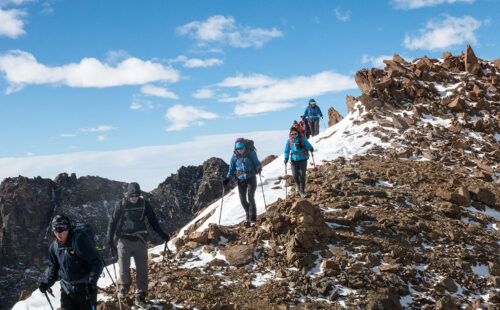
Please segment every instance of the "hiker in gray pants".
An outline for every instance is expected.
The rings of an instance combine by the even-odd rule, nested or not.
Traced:
[[[147,232],[146,218],[153,228],[164,241],[168,243],[169,237],[160,227],[156,216],[149,202],[142,197],[140,187],[138,183],[133,182],[128,185],[124,198],[116,205],[109,221],[108,230],[109,247],[113,249],[117,245],[118,260],[120,277],[119,281],[119,288],[118,297],[125,298],[131,284],[130,265],[130,260],[133,256],[136,267],[136,288],[135,305],[142,307],[147,306],[145,299],[147,295],[148,285],[148,277],[147,246],[146,241],[148,230]]]

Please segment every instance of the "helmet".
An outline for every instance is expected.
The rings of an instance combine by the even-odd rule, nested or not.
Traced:
[[[132,195],[139,195],[141,194],[141,190],[139,184],[135,182],[131,182],[133,183],[129,183],[127,187],[127,192],[126,190],[125,196],[129,197]]]
[[[316,101],[314,99],[310,99],[309,102],[309,104],[316,104]]]
[[[71,225],[70,221],[68,217],[62,214],[58,215],[56,215],[53,219],[51,224],[52,226],[52,230],[55,232],[61,232],[66,231],[71,229]]]
[[[237,142],[235,145],[235,149],[238,150],[243,149],[245,146],[245,144],[241,141]]]

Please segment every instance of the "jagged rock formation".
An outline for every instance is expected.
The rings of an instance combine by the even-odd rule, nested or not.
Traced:
[[[50,229],[50,221],[54,214],[65,213],[77,223],[91,223],[96,231],[99,241],[104,241],[109,216],[117,202],[122,198],[126,183],[88,176],[77,178],[75,174],[62,173],[53,180],[38,177],[33,179],[22,177],[5,179],[0,185],[0,244],[2,251],[0,255],[0,286],[2,290],[0,297],[0,309],[9,308],[19,297],[21,290],[34,290],[37,286],[38,280],[47,265],[48,244],[54,239]],[[190,220],[195,212],[222,194],[221,185],[229,166],[222,159],[214,158],[208,160],[201,166],[182,167],[151,193],[144,193],[145,198],[149,200],[156,211],[160,223],[168,233],[172,233]],[[151,238],[153,242],[160,240],[153,231]],[[103,253],[106,258],[110,253]]]
[[[328,110],[328,125],[329,127],[333,126],[342,120],[343,118],[338,111],[337,111],[332,107],[331,106]]]

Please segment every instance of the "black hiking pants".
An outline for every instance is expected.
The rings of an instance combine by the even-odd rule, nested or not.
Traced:
[[[95,293],[89,296],[86,291],[81,291],[79,292],[72,293],[68,295],[64,292],[61,292],[61,310],[92,310],[92,305],[95,305],[95,309],[97,309],[97,294]]]
[[[255,175],[248,180],[242,180],[238,179],[238,188],[240,200],[243,207],[246,213],[246,219],[252,221],[256,221],[256,213],[255,194],[257,186],[257,180]],[[248,195],[248,200],[246,199]]]
[[[307,159],[303,159],[305,160],[295,161],[291,161],[291,168],[293,177],[296,185],[298,186],[299,192],[304,192],[305,190],[306,177],[307,167]]]

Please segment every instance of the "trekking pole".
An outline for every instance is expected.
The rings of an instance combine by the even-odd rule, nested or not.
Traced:
[[[316,183],[319,188],[319,180],[317,166],[316,167],[315,162],[313,152],[311,152],[311,156],[312,156],[313,163],[316,179]]]
[[[118,279],[117,276],[115,264],[113,262],[113,267],[114,273],[116,280],[116,284],[113,280],[114,285],[115,284],[117,295],[117,297],[119,305],[119,309],[122,310],[122,306],[121,299],[119,295]],[[114,248],[112,246],[111,253],[113,258],[114,256]]]
[[[156,287],[155,300],[158,300],[158,296],[159,284],[158,286],[161,276],[161,274],[164,268],[164,264],[166,260],[165,257],[165,253],[168,249],[168,254],[170,255],[171,253],[169,249],[167,243],[169,242],[165,242],[164,250],[163,251],[164,253],[162,263],[160,270],[160,271],[158,274],[157,282],[156,283]]]
[[[48,289],[44,292],[45,296],[46,297],[48,302],[49,302],[50,309],[54,310],[54,307],[52,307],[52,303],[50,302],[49,295],[47,295],[47,292],[51,293],[49,294],[55,297],[53,293],[52,295],[52,289],[50,288]]]
[[[221,202],[220,210],[219,219],[218,223],[220,227],[221,218],[223,203],[224,198],[225,194],[225,186],[223,185],[222,193]]]
[[[267,206],[265,198],[263,185],[262,180],[260,172],[259,175],[261,186],[263,196],[265,208],[266,212],[267,210]]]
[[[96,246],[97,253],[106,271],[112,282],[115,287],[116,285],[116,284],[108,269],[102,256],[99,252],[101,251],[101,249],[97,247]],[[113,256],[113,253],[112,254]]]
[[[288,194],[287,189],[287,183],[288,179],[287,174],[287,165],[285,162],[285,202],[287,199]]]

